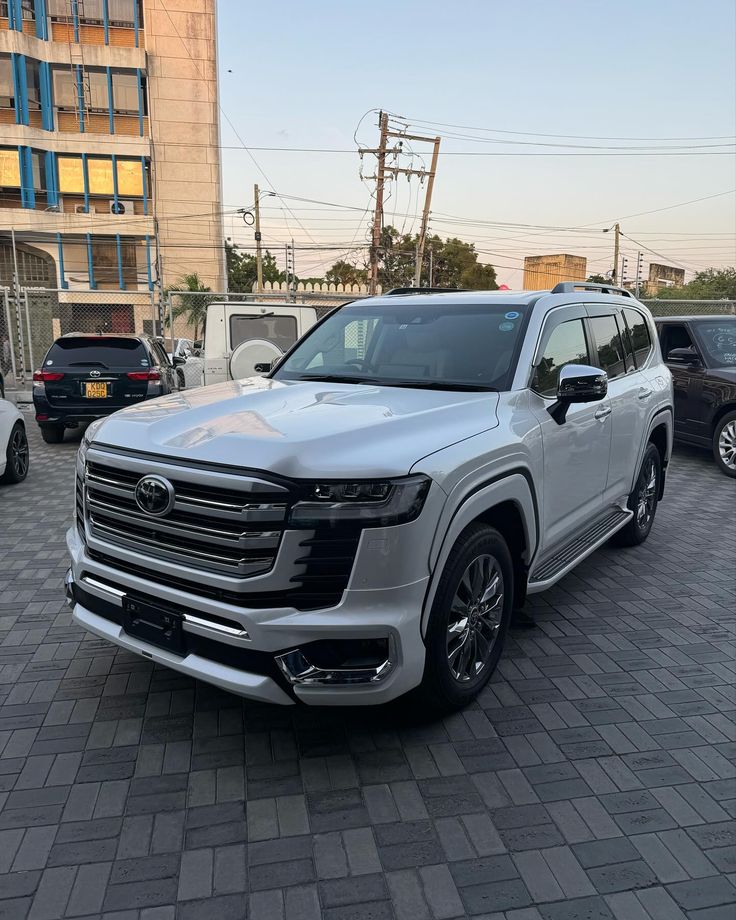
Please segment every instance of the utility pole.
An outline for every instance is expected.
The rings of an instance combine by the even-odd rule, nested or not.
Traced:
[[[614,226],[614,231],[615,235],[614,240],[614,256],[613,279],[614,284],[618,284],[618,269],[620,246],[620,236],[621,232],[619,223],[617,222]]]
[[[422,266],[430,209],[431,199],[436,172],[441,138],[437,136],[434,140],[433,152],[425,197],[425,202],[417,249],[414,282],[414,286],[418,288],[420,285]]]
[[[263,293],[263,273],[260,219],[259,188],[255,183],[254,189],[255,238],[256,246],[257,287],[257,293]]]
[[[383,205],[385,174],[385,165],[388,128],[388,113],[381,112],[379,117],[380,139],[377,153],[376,190],[376,199],[370,253],[369,284],[369,294],[376,294],[378,278],[378,262],[383,216]]]
[[[429,251],[429,288],[433,287],[433,248],[430,244]]]

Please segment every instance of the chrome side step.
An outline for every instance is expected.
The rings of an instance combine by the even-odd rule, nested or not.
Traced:
[[[606,541],[629,521],[633,514],[631,510],[614,507],[604,517],[597,520],[584,531],[574,537],[551,555],[543,559],[535,565],[529,578],[528,591],[532,593],[541,591],[550,586]]]

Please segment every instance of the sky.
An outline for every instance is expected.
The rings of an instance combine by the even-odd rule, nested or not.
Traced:
[[[225,233],[236,242],[252,247],[253,232],[233,210],[252,204],[254,183],[281,196],[261,198],[263,240],[283,262],[283,242],[295,238],[297,275],[321,275],[337,257],[364,260],[372,212],[374,183],[361,180],[357,145],[378,145],[377,109],[403,118],[411,133],[443,137],[431,208],[430,231],[475,242],[481,261],[496,265],[499,281],[520,288],[524,255],[564,252],[587,256],[589,273],[605,272],[612,267],[613,234],[601,232],[619,219],[631,277],[640,248],[648,260],[685,267],[688,277],[702,268],[736,264],[736,51],[736,0],[621,0],[616,4],[591,0],[392,0],[363,4],[348,0],[280,0],[275,4],[218,0],[218,24]],[[409,232],[418,231],[425,186],[401,176],[386,189],[385,221]],[[429,145],[413,143],[414,157],[404,156],[400,165],[429,168]],[[336,153],[262,150],[258,147],[330,148]],[[364,157],[363,176],[373,175],[375,158]],[[614,155],[594,147],[628,147]]]

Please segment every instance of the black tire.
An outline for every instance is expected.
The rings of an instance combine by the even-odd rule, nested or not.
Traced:
[[[448,558],[441,576],[431,611],[425,640],[426,652],[424,676],[417,693],[423,703],[435,711],[446,712],[463,707],[474,699],[488,681],[501,655],[514,604],[514,587],[513,564],[506,541],[496,529],[483,524],[471,524],[459,537]],[[468,594],[470,580],[463,582],[474,565],[480,567],[480,589]],[[476,602],[496,583],[496,590],[486,605],[486,614],[481,614],[485,606]],[[460,609],[465,604],[470,615],[464,617],[452,603],[459,602]],[[469,649],[468,658],[467,666],[463,667],[463,649]],[[451,632],[451,626],[455,627],[455,636]]]
[[[732,411],[723,416],[719,421],[714,432],[713,443],[713,453],[716,464],[721,472],[729,477],[736,478],[736,411]]]
[[[24,424],[19,421],[12,428],[6,451],[6,466],[0,482],[7,483],[18,483],[23,481],[27,476],[29,464],[29,454],[28,443]]]
[[[50,426],[46,425],[41,427],[41,434],[44,442],[51,444],[62,443],[64,436],[64,427],[56,425]]]
[[[612,541],[617,546],[635,546],[644,542],[650,533],[656,513],[660,491],[662,474],[660,452],[651,441],[646,448],[634,489],[629,498],[628,507],[635,513],[627,524],[613,536]]]

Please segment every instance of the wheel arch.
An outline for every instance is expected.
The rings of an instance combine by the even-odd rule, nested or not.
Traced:
[[[515,603],[525,596],[527,573],[538,543],[539,516],[537,502],[528,470],[517,469],[499,478],[480,484],[459,502],[441,538],[433,546],[431,562],[432,573],[429,582],[423,610],[421,633],[425,636],[427,623],[440,577],[451,550],[467,527],[475,523],[485,523],[497,529],[507,541],[514,566],[514,589]]]
[[[729,413],[736,411],[736,401],[725,403],[717,409],[713,416],[711,426],[711,437],[713,436],[722,418]]]

